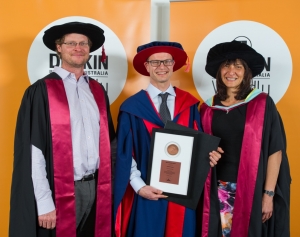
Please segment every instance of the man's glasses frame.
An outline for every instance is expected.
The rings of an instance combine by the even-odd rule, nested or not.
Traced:
[[[84,41],[78,43],[74,41],[69,41],[71,42],[63,42],[63,44],[67,45],[69,47],[76,47],[78,45],[81,47],[86,47],[90,44],[88,42],[84,42]]]
[[[166,66],[173,66],[175,62],[173,59],[169,59],[165,60],[151,60],[146,62],[148,63],[153,67],[159,67],[161,64],[162,63]]]

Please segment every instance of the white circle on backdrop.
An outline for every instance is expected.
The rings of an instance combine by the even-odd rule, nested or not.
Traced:
[[[265,68],[261,74],[253,78],[252,85],[256,88],[268,93],[276,103],[284,96],[290,84],[292,73],[292,60],[290,52],[286,44],[279,34],[269,27],[260,23],[252,21],[235,21],[224,24],[218,27],[208,34],[200,44],[195,54],[193,65],[193,79],[197,90],[202,99],[205,101],[215,94],[216,83],[216,79],[205,72],[206,59],[209,49],[218,44],[224,42],[229,42],[234,40],[241,41],[252,47],[265,58]]]
[[[102,54],[102,47],[90,54],[91,57],[85,67],[85,71],[91,78],[95,79],[102,84],[108,93],[109,99],[111,104],[115,101],[123,89],[127,77],[128,67],[126,52],[121,42],[116,34],[112,30],[102,23],[96,20],[90,18],[78,16],[72,16],[59,19],[44,27],[35,38],[31,46],[28,54],[27,65],[28,74],[31,84],[44,77],[52,71],[55,65],[59,64],[59,60],[55,52],[47,48],[44,44],[42,38],[44,34],[45,30],[53,26],[75,21],[94,24],[94,25],[98,26],[104,30],[105,40],[104,44],[107,61],[106,65],[99,62]]]

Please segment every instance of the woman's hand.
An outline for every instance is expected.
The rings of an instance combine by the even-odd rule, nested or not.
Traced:
[[[214,167],[217,163],[221,157],[221,153],[225,153],[224,152],[221,147],[218,147],[217,151],[213,151],[209,153],[210,165],[212,167]]]
[[[263,194],[262,203],[262,221],[263,223],[269,219],[271,218],[273,211],[273,197],[268,196],[267,194]]]

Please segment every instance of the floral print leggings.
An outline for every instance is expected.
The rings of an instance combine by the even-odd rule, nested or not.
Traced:
[[[222,237],[230,237],[231,228],[232,224],[232,220],[234,205],[235,196],[236,192],[236,183],[229,182],[225,182],[220,180],[218,182],[218,196],[220,204],[220,214],[222,229]]]

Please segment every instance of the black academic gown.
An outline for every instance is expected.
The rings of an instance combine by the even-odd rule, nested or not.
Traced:
[[[54,201],[54,188],[53,167],[52,146],[48,97],[45,80],[50,79],[62,80],[56,73],[51,73],[44,78],[39,80],[27,88],[23,97],[18,114],[15,134],[14,149],[14,159],[12,181],[11,191],[10,212],[9,237],[52,237],[56,236],[55,230],[48,230],[38,226],[37,211],[31,174],[31,145],[33,145],[41,150],[45,158],[47,176]],[[105,94],[110,139],[111,141],[115,138],[115,134],[109,107],[109,102],[106,92]]]
[[[247,237],[290,237],[290,187],[291,179],[289,165],[286,152],[286,137],[282,121],[280,116],[272,99],[267,95],[266,100],[265,114],[264,118],[262,140],[257,176],[255,186],[248,233]],[[273,136],[281,136],[283,140],[282,160],[278,177],[275,189],[275,195],[273,201],[274,204],[272,217],[264,223],[262,223],[262,199],[267,169],[268,158],[271,154],[269,149]],[[217,184],[216,170],[213,167],[211,174],[211,184],[210,201],[209,224],[207,236],[210,237],[222,237],[221,231],[220,214]],[[276,128],[272,127],[276,123]]]

